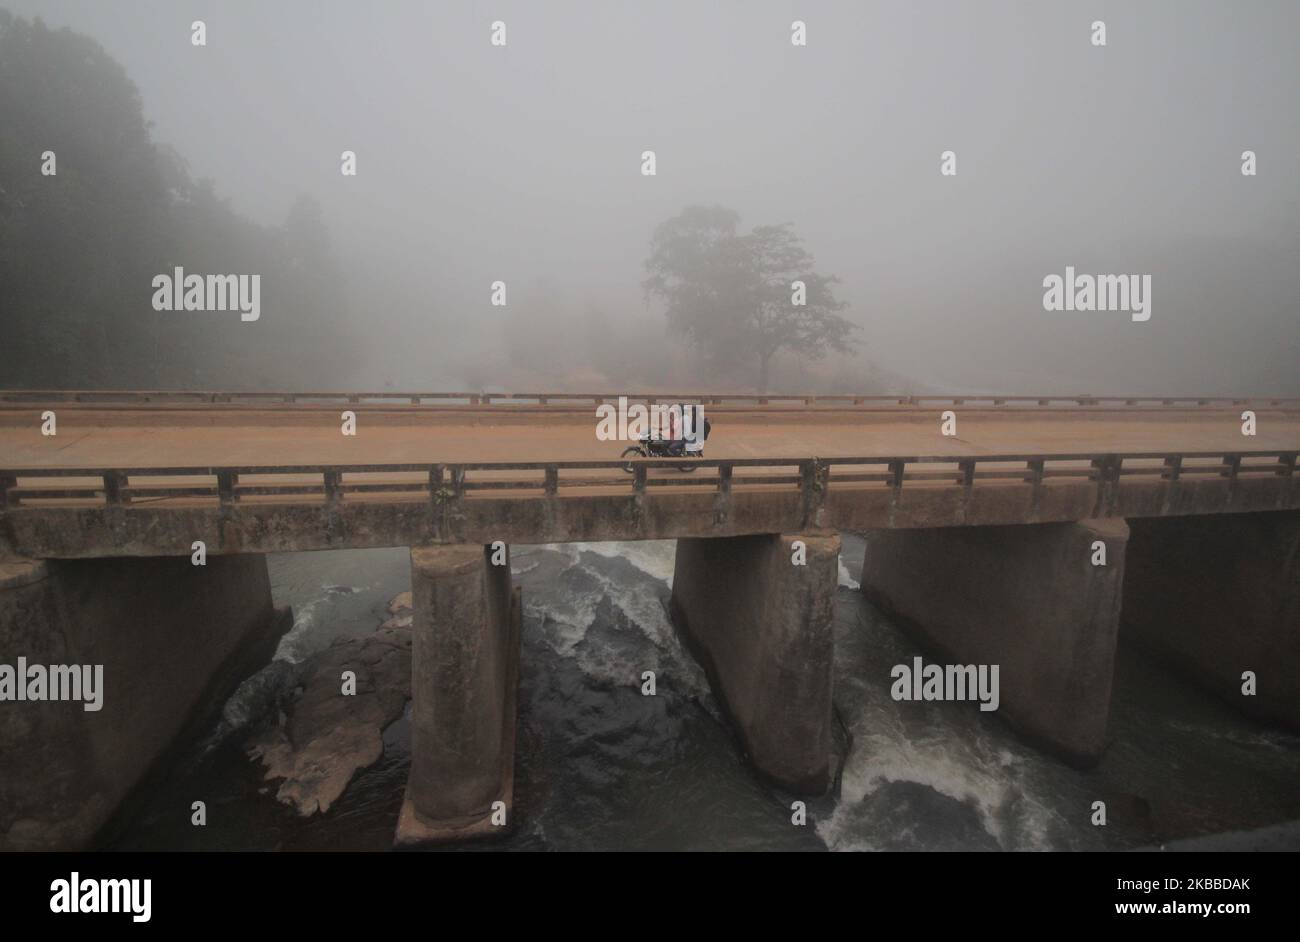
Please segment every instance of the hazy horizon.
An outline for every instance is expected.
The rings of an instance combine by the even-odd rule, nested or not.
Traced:
[[[619,384],[623,377],[579,370],[589,343],[633,345],[635,356],[681,363],[681,342],[665,336],[662,306],[645,301],[640,283],[653,227],[692,204],[722,204],[740,213],[743,227],[790,221],[861,327],[861,354],[836,367],[841,386],[868,363],[918,389],[958,392],[1299,396],[1300,258],[1300,82],[1295,81],[1300,5],[1280,3],[1039,4],[678,3],[302,4],[0,0],[0,7],[93,37],[137,84],[155,141],[174,147],[235,211],[263,225],[280,225],[300,193],[319,200],[346,288],[351,322],[362,332],[351,374],[329,384],[441,387],[546,382],[548,360],[562,381]],[[1151,274],[1152,319],[1138,324],[1121,312],[1045,312],[1042,279],[1069,266],[1090,274]],[[488,303],[495,280],[509,284],[508,308]],[[190,45],[190,21],[205,20],[207,46]],[[1258,176],[1240,174],[1242,150],[1258,154]],[[656,151],[657,176],[641,176],[641,151]],[[942,151],[956,152],[957,176],[939,174]],[[492,21],[507,23],[507,46],[489,43]],[[1092,20],[1106,22],[1107,46],[1090,44]],[[342,151],[356,151],[357,176],[340,174]],[[807,46],[789,42],[794,19],[807,23]],[[512,365],[501,358],[510,340],[522,347]],[[690,386],[718,388],[702,374]]]

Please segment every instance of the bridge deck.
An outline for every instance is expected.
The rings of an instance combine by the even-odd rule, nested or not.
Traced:
[[[40,435],[40,409],[9,410],[0,416],[0,468],[147,467],[422,463],[592,461],[616,459],[628,442],[598,441],[593,410],[499,416],[484,413],[428,412],[406,415],[391,411],[359,412],[357,436],[343,436],[336,409],[300,413],[273,410],[239,411],[216,406],[189,410],[78,411],[68,404],[58,408],[58,435]],[[957,408],[957,436],[940,434],[940,409],[831,415],[818,411],[710,411],[714,429],[706,448],[709,458],[731,458],[935,455],[1046,454],[1295,450],[1300,447],[1300,411],[1259,409],[1257,436],[1242,436],[1239,409],[1159,410],[1079,409],[1029,413]]]
[[[896,404],[891,408],[712,406],[713,432],[698,471],[687,475],[662,462],[647,462],[633,476],[617,465],[624,441],[598,441],[592,407],[357,405],[357,436],[341,435],[339,404],[264,406],[174,403],[85,406],[5,403],[0,409],[0,550],[35,556],[187,553],[191,539],[205,537],[212,552],[414,544],[425,541],[626,539],[840,528],[1022,523],[1101,516],[1144,516],[1300,508],[1296,455],[1300,448],[1300,409],[1257,405],[1257,435],[1241,435],[1241,404],[1195,406],[957,407],[957,436],[941,435],[941,408]],[[41,436],[40,413],[50,406],[58,411],[58,435]]]

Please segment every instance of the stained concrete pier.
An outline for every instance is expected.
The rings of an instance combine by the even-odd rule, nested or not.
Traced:
[[[839,536],[773,534],[746,537],[678,540],[671,605],[674,622],[706,670],[714,690],[727,709],[755,768],[778,785],[802,794],[822,794],[829,785],[833,671],[833,607],[838,578]]]
[[[493,818],[494,804],[500,801],[506,827],[511,823],[516,703],[522,617],[519,593],[512,590],[508,553],[501,551],[504,562],[494,565],[491,545],[441,545],[411,549],[413,620],[411,771],[395,840],[401,847],[505,831]]]
[[[1148,648],[1246,714],[1300,731],[1300,512],[1276,512],[1133,521],[1124,591],[1124,635]],[[1243,694],[1244,672],[1255,675],[1255,694]]]
[[[189,557],[29,561],[13,560],[0,564],[0,663],[13,666],[20,656],[33,665],[103,665],[100,710],[86,711],[81,701],[0,702],[0,850],[68,850],[83,848],[173,740],[203,701],[270,658],[276,641],[288,624],[288,613],[274,611],[265,556],[260,555],[209,557],[205,566],[193,566]]]
[[[869,531],[860,586],[868,598],[891,614],[925,646],[950,663],[1000,665],[1000,714],[1025,736],[1072,763],[1083,767],[1096,762],[1105,747],[1128,531],[1123,519],[1017,526]],[[1106,565],[1094,565],[1097,542],[1104,545]]]

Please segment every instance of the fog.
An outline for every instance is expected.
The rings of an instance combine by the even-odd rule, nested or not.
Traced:
[[[318,201],[338,269],[347,333],[307,330],[280,386],[624,390],[672,385],[717,391],[753,389],[753,370],[712,371],[687,340],[668,331],[663,301],[642,291],[654,228],[689,206],[719,204],[740,214],[741,228],[789,222],[846,306],[838,313],[858,326],[856,351],[812,361],[784,351],[774,359],[772,391],[1300,395],[1300,177],[1300,5],[1291,2],[1009,3],[925,2],[395,2],[0,0],[0,7],[94,38],[136,84],[154,142],[171,146],[235,213],[266,227],[282,225],[303,193]],[[1043,279],[1070,266],[1082,273],[1151,275],[1151,319],[1139,323],[1122,311],[1045,311]],[[266,277],[261,321],[173,312],[169,318],[220,317],[237,350],[276,318],[275,285]],[[117,318],[152,316],[147,280]],[[340,369],[318,376],[311,367],[326,346],[342,346]],[[807,46],[791,45],[791,21],[806,22]],[[207,46],[191,45],[191,21],[205,21]],[[491,283],[506,282],[508,304],[491,304]],[[356,176],[339,172],[344,150],[356,152]],[[1092,21],[1105,21],[1106,46],[1092,45]],[[490,43],[493,21],[506,23],[506,46]],[[1257,175],[1242,175],[1244,150],[1257,154]],[[956,175],[940,174],[942,152],[954,151]],[[642,175],[644,150],[655,151],[656,175]],[[176,327],[153,355],[167,358]],[[185,374],[222,386],[211,372]]]

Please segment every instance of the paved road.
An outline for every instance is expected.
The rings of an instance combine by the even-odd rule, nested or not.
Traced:
[[[341,435],[336,413],[210,409],[201,410],[59,411],[57,436],[41,436],[39,410],[8,412],[0,418],[0,468],[145,467],[507,461],[606,460],[618,458],[626,442],[597,440],[595,414],[523,415],[500,418],[462,413],[407,415],[361,412],[356,437]],[[957,436],[940,434],[940,409],[890,414],[831,415],[817,410],[777,416],[757,411],[711,413],[714,430],[707,447],[708,458],[1032,454],[1120,452],[1169,452],[1300,449],[1300,413],[1260,410],[1256,437],[1242,436],[1240,410],[1218,409],[1166,411],[1088,409],[1024,414],[957,410]]]

